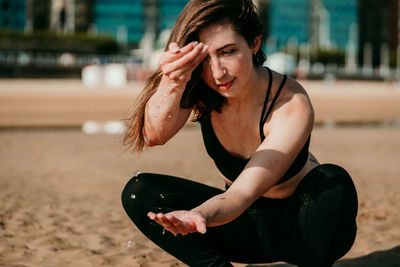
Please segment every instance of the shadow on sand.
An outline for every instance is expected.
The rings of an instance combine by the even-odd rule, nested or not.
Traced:
[[[361,257],[348,259],[343,259],[335,263],[333,267],[400,267],[400,245],[390,249],[381,251],[377,251]],[[289,264],[270,264],[266,265],[248,265],[245,267],[291,267],[296,266]]]

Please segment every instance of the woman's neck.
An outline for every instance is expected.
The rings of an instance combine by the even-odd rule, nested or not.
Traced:
[[[226,105],[223,106],[229,110],[233,110],[237,112],[241,112],[242,110],[246,110],[251,111],[251,108],[260,103],[264,103],[265,98],[266,86],[268,85],[268,81],[269,77],[267,73],[264,68],[260,67],[255,67],[252,73],[252,77],[247,85],[241,92],[238,96],[227,99]]]

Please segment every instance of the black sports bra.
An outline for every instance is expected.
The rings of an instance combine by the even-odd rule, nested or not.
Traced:
[[[234,156],[227,151],[221,144],[216,136],[211,123],[211,116],[207,120],[201,121],[201,127],[204,143],[208,154],[214,161],[218,169],[225,177],[233,182],[241,173],[250,159],[245,159]],[[287,79],[287,75],[284,75],[283,80],[279,88],[266,113],[265,113],[272,85],[272,75],[271,70],[267,68],[270,77],[269,82],[268,89],[262,112],[259,127],[261,142],[265,139],[263,131],[263,127],[276,102],[281,91]],[[299,172],[303,167],[307,161],[308,157],[308,152],[310,140],[310,136],[294,161],[285,174],[279,181],[278,184],[288,180]]]

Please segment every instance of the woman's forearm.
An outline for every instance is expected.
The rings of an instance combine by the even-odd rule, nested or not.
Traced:
[[[254,166],[246,168],[229,188],[228,190],[221,194],[214,196],[199,206],[193,209],[203,215],[207,223],[207,226],[216,226],[225,224],[235,219],[239,216],[256,200],[271,188],[276,182],[270,175],[270,172],[263,167],[258,167]],[[260,155],[256,153],[252,158],[253,164],[259,160]]]
[[[180,48],[177,43],[171,42],[168,46],[168,50],[161,54],[159,63],[161,71],[163,75],[156,91],[148,101],[145,110],[143,133],[145,137],[145,141],[147,145],[155,145],[165,143],[181,129],[190,115],[191,109],[186,109],[180,108],[180,104],[187,82],[191,80],[192,73],[195,69],[203,60],[206,56],[208,52],[209,47],[197,42],[192,42]]]
[[[149,145],[163,144],[179,131],[186,121],[190,113],[190,110],[181,108],[180,105],[181,100],[186,84],[184,83],[176,83],[170,80],[167,76],[163,76],[157,90],[147,103],[145,113],[144,124],[145,142]]]
[[[236,218],[242,214],[251,204],[251,200],[247,198],[244,194],[240,194],[240,192],[230,192],[229,190],[221,194],[215,196],[211,198],[192,210],[201,214],[205,218],[207,226],[217,226],[222,225],[228,223]]]

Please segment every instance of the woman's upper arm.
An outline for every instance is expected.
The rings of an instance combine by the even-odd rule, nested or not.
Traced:
[[[312,131],[314,120],[314,115],[312,107],[308,97],[304,90],[296,93],[277,102],[277,106],[272,114],[269,124],[269,129],[268,134],[251,159],[242,172],[232,185],[230,189],[233,191],[237,190],[239,194],[246,197],[251,203],[275,185],[286,172],[304,145]]]

